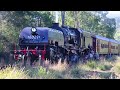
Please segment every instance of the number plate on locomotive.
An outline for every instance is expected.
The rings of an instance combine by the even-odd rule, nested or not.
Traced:
[[[28,36],[28,39],[40,39],[42,37],[38,36]]]

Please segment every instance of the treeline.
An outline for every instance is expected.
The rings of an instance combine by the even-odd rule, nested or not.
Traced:
[[[78,28],[81,28],[87,31],[88,31],[104,36],[110,38],[114,38],[114,36],[116,28],[116,22],[114,18],[111,18],[113,19],[107,17],[108,12],[106,11],[66,11],[65,14],[65,25],[67,25]],[[59,19],[60,23],[61,21],[61,16]]]
[[[55,20],[55,12],[53,11],[0,11],[0,52],[3,51],[12,49],[9,46],[15,43],[18,43],[18,39],[21,28],[22,30],[25,27],[31,26],[35,26],[48,27],[52,25],[52,24]],[[115,19],[111,19],[107,17],[108,12],[106,11],[64,11],[65,17],[64,19],[65,25],[71,26],[72,27],[81,28],[87,31],[88,31],[104,36],[110,38],[114,38],[114,34],[116,29],[116,26]],[[58,11],[59,23],[62,24],[61,11]]]

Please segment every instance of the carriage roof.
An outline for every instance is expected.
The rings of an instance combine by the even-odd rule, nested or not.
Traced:
[[[110,39],[110,43],[111,42],[119,44],[120,43],[116,40],[112,39]]]
[[[105,37],[99,35],[95,35],[95,38],[107,41],[109,41],[109,39]]]

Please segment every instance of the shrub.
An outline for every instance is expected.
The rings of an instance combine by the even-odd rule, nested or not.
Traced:
[[[98,65],[98,67],[99,69],[104,71],[109,70],[114,66],[110,65],[107,65],[102,64]]]
[[[85,64],[88,66],[93,69],[96,69],[97,65],[98,64],[94,61],[89,61]]]
[[[75,67],[71,69],[70,70],[70,76],[72,76],[74,78],[81,78],[83,77],[88,73],[82,69],[78,68],[79,67]]]
[[[61,72],[57,71],[50,71],[50,74],[48,74],[52,76],[52,79],[63,79],[64,77],[64,76]]]
[[[110,79],[112,73],[110,72],[102,72],[101,74],[100,72],[100,77],[103,79]]]

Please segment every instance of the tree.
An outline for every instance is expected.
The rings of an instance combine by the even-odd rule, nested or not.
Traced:
[[[120,41],[120,28],[117,28],[115,34],[114,33],[114,38],[119,41]]]
[[[16,27],[20,29],[28,26],[35,26],[36,24],[39,25],[35,22],[41,21],[42,22],[38,24],[40,25],[41,23],[41,26],[50,26],[51,25],[53,21],[53,17],[51,13],[48,11],[7,11],[7,12],[4,16],[5,19],[9,22]]]
[[[61,11],[61,15],[62,21],[62,26],[64,26],[65,22],[65,11]]]
[[[97,16],[101,17],[100,18],[100,27],[98,29],[100,28],[102,30],[98,30],[102,33],[100,34],[108,38],[113,38],[114,40],[114,35],[116,28],[116,23],[114,18],[111,19],[106,16],[108,13],[107,11],[99,11],[98,13],[97,11]]]
[[[107,11],[66,11],[66,16],[67,16],[65,20],[66,25],[71,26],[76,28],[80,28],[84,30],[98,34],[109,38],[113,38],[115,32],[116,26],[115,19],[111,19],[106,16],[108,13]]]

